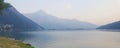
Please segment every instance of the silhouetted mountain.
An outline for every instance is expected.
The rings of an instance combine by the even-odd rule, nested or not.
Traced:
[[[79,21],[75,19],[71,20],[66,19],[62,19],[48,14],[43,11],[38,11],[40,12],[37,12],[29,14],[25,14],[26,16],[34,21],[42,26],[46,29],[60,30],[74,29],[95,29],[97,26],[93,24],[86,22]]]
[[[13,31],[32,31],[39,30],[43,29],[43,28],[31,20],[26,17],[20,13],[13,7],[10,7],[5,9],[4,8],[3,13],[0,17],[0,28],[2,26],[4,28],[11,27]]]
[[[99,27],[98,29],[120,29],[120,21],[112,23]]]

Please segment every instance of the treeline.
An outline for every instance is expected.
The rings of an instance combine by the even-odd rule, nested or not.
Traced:
[[[0,0],[0,14],[1,14],[3,9],[10,7],[10,4],[9,3],[5,3],[4,0]]]

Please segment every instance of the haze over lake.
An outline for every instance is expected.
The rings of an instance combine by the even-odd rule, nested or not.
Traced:
[[[120,33],[118,30],[117,32],[113,31],[108,31],[92,30],[76,30],[64,31],[66,30],[62,31],[57,31],[53,30],[55,31],[43,31],[29,32],[13,33],[12,32],[11,37],[15,37],[16,39],[23,40],[24,42],[32,44],[35,48],[120,48]]]

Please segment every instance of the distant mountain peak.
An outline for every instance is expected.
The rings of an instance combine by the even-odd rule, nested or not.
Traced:
[[[93,24],[87,22],[83,22],[82,20],[82,22],[77,20],[78,19],[70,19],[72,20],[68,19],[65,19],[59,18],[55,16],[50,15],[45,12],[40,10],[40,11],[34,13],[28,14],[25,15],[34,21],[42,26],[46,29],[56,29],[57,30],[62,29],[66,30],[67,29],[95,29],[97,26]]]
[[[41,10],[37,11],[36,10],[35,14],[47,14],[45,11]]]

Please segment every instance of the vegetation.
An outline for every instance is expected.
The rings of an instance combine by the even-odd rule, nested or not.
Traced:
[[[10,39],[2,37],[0,37],[0,48],[33,48],[30,44],[26,44],[21,42],[22,41],[17,41]]]
[[[9,3],[5,3],[4,0],[0,0],[0,14],[2,14],[2,10],[11,6],[10,5]]]

